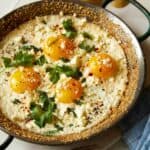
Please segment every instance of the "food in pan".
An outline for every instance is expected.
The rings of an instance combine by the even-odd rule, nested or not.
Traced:
[[[61,13],[58,15],[53,15],[38,17],[20,26],[5,37],[0,44],[0,107],[3,113],[12,121],[17,124],[22,128],[39,134],[53,136],[80,132],[93,126],[108,118],[112,111],[112,109],[116,109],[122,99],[128,80],[127,73],[128,75],[127,62],[125,54],[118,41],[108,33],[95,24],[87,21],[86,18],[79,18],[75,16],[66,16]]]

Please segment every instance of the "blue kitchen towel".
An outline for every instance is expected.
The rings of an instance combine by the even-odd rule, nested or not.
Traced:
[[[150,116],[149,114],[148,120],[146,124],[142,135],[137,146],[137,150],[150,150]]]
[[[123,138],[125,142],[126,142],[129,147],[130,150],[150,150],[150,87],[143,91],[143,92],[139,98],[136,104],[129,114],[120,122],[120,127],[123,129],[124,133]]]

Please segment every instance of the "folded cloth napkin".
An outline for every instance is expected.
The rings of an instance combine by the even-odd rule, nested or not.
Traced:
[[[150,150],[150,87],[146,89],[145,89],[139,98],[136,104],[129,114],[121,121],[119,125],[123,130],[124,131],[123,138],[125,142],[126,142],[129,147],[130,150]]]

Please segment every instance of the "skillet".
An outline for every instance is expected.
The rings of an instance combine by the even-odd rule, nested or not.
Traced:
[[[73,13],[76,13],[78,17],[87,17],[88,20],[94,23],[99,25],[103,28],[107,29],[110,34],[114,36],[117,40],[121,40],[121,45],[125,50],[126,58],[127,56],[129,75],[128,74],[129,82],[126,91],[124,95],[124,99],[121,103],[116,112],[115,111],[111,117],[107,120],[97,125],[91,129],[84,131],[81,133],[67,136],[51,137],[44,136],[33,133],[22,129],[8,119],[0,112],[0,125],[1,129],[10,135],[6,141],[1,145],[0,149],[5,148],[11,141],[15,137],[31,142],[42,144],[50,145],[63,144],[69,143],[81,140],[88,138],[105,130],[113,125],[123,117],[130,109],[134,104],[142,88],[144,80],[145,74],[145,66],[143,54],[140,46],[139,41],[145,40],[150,34],[150,27],[145,34],[140,37],[136,38],[135,34],[129,28],[122,20],[104,8],[111,0],[106,0],[103,5],[103,8],[89,4],[73,0],[56,0],[58,1],[50,0],[46,0],[41,2],[36,2],[22,7],[17,9],[0,19],[0,41],[11,31],[17,27],[21,24],[31,19],[35,18],[35,16],[40,16],[53,14],[57,14],[61,11],[68,15],[73,15]],[[149,12],[144,8],[137,2],[133,0],[128,0],[133,4],[141,10],[147,18],[150,24],[150,19]]]

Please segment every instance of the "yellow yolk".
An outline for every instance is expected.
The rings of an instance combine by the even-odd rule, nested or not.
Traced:
[[[56,60],[60,60],[58,59],[64,58],[69,59],[72,55],[73,57],[73,54],[75,46],[72,40],[66,37],[62,36],[57,36],[59,37],[49,37],[45,42],[43,48],[44,53],[50,57],[51,59]]]
[[[18,69],[11,75],[10,80],[10,86],[13,91],[17,93],[24,93],[26,91],[31,91],[35,89],[39,86],[41,81],[40,79],[40,75],[31,68],[20,68]]]
[[[59,102],[64,103],[72,103],[77,100],[82,96],[83,90],[83,89],[80,82],[79,81],[74,79],[70,79],[65,85],[65,87],[63,87],[60,89],[58,94],[57,97],[59,101]]]
[[[117,73],[118,68],[117,63],[111,56],[105,53],[100,53],[102,54],[99,54],[95,56],[91,57],[88,63],[88,65],[90,69],[91,73],[92,73],[96,76],[100,78],[106,79],[113,76]]]

